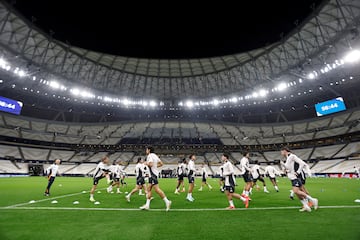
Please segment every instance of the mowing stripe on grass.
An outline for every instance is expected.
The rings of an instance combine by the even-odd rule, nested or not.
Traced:
[[[6,207],[0,207],[0,210],[61,210],[94,211],[143,211],[137,208],[86,208],[64,207],[23,207],[13,207],[12,208]],[[286,210],[299,209],[299,206],[286,206],[282,207],[272,207],[250,208],[240,208],[232,210],[228,210],[224,208],[214,208],[194,209],[172,209],[169,211],[180,212],[203,211],[245,211],[268,210]],[[325,209],[333,209],[356,208],[360,208],[360,205],[344,205],[340,206],[321,206],[318,208]],[[165,209],[151,209],[148,211],[165,211]]]

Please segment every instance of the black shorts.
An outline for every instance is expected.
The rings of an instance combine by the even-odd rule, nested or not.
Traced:
[[[99,180],[105,177],[106,176],[99,176],[101,177],[97,177],[93,179],[93,185],[98,185]]]
[[[299,179],[301,180],[302,185],[305,185],[306,183],[306,177],[304,173],[302,173],[299,175]]]
[[[184,176],[185,175],[182,174],[178,175],[178,179],[179,181],[183,181],[184,177]]]
[[[301,187],[302,185],[301,180],[299,179],[293,179],[295,180],[291,180],[292,186],[295,187]]]
[[[244,180],[246,183],[254,181],[253,180],[253,178],[250,172],[245,172],[245,174],[243,176]]]
[[[115,178],[114,176],[113,180],[116,184],[117,183],[120,181],[120,178]]]
[[[136,185],[137,185],[141,186],[145,184],[145,179],[142,177],[137,177],[136,181]]]
[[[225,191],[227,191],[231,193],[234,193],[235,191],[235,187],[233,186],[225,186]]]
[[[193,176],[188,176],[188,179],[189,183],[194,183],[195,180]]]
[[[202,179],[202,182],[206,183],[206,178],[204,176]]]
[[[225,181],[225,177],[221,177],[220,180],[221,181]]]
[[[157,185],[158,183],[158,179],[155,175],[151,175],[153,176],[149,177],[149,184],[153,185]]]

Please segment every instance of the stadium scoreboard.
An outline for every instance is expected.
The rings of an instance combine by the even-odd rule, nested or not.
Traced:
[[[344,101],[342,97],[337,97],[337,98],[323,102],[316,104],[315,105],[316,112],[317,116],[322,116],[338,112],[346,110],[346,107]]]

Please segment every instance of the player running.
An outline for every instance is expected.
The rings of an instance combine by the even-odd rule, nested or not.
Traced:
[[[268,174],[269,176],[269,178],[274,187],[277,193],[278,191],[279,193],[279,189],[276,181],[276,175],[279,175],[280,177],[280,174],[274,167],[269,165],[265,169],[264,175]]]
[[[249,197],[243,196],[239,194],[235,193],[235,188],[236,182],[234,174],[234,170],[233,166],[229,160],[229,156],[227,154],[223,154],[222,158],[221,158],[224,163],[223,167],[224,171],[223,170],[223,175],[225,179],[225,193],[229,202],[229,207],[226,208],[230,210],[235,209],[235,207],[234,203],[232,199],[234,197],[239,199],[242,200],[245,205],[245,208],[248,208],[249,204]]]
[[[94,193],[97,187],[99,180],[105,177],[108,179],[109,174],[111,171],[110,167],[111,169],[110,161],[108,157],[109,156],[106,156],[102,157],[101,161],[97,166],[94,173],[93,180],[93,185],[90,191],[90,196],[89,200],[92,202],[95,202],[94,195]]]
[[[116,193],[118,194],[120,194],[122,193],[120,190],[120,179],[123,171],[122,169],[121,162],[119,159],[114,166],[113,164],[110,169],[111,169],[112,182],[110,182],[110,185],[107,189],[108,194],[109,193],[112,193],[113,188],[115,185],[117,189]]]
[[[191,154],[189,157],[189,159],[190,159],[187,167],[188,169],[188,175],[189,187],[187,196],[186,200],[192,202],[195,200],[192,195],[193,189],[194,188],[195,176],[196,171],[195,164],[196,157],[195,154]]]
[[[180,194],[179,189],[180,191],[180,187],[182,184],[182,191],[180,192],[185,192],[184,180],[184,176],[186,176],[186,159],[184,158],[181,162],[180,160],[177,169],[177,173],[178,177],[177,186],[175,191],[174,194]]]
[[[136,185],[134,189],[127,195],[125,197],[128,203],[129,201],[130,203],[130,199],[133,194],[138,191],[140,191],[143,189],[144,189],[146,194],[147,194],[147,192],[145,184],[145,180],[146,168],[147,168],[144,164],[144,160],[140,157],[139,157],[135,168],[136,180]],[[140,194],[138,195],[144,195],[142,194],[138,193]]]
[[[159,157],[154,153],[154,148],[152,147],[147,147],[146,150],[147,159],[146,163],[144,163],[149,169],[150,174],[149,181],[149,185],[147,191],[148,191],[147,196],[146,204],[140,207],[140,209],[145,210],[149,210],[150,208],[150,204],[152,196],[152,189],[154,188],[156,193],[162,198],[165,203],[166,207],[166,211],[169,211],[171,206],[171,201],[167,199],[166,195],[164,193],[160,188],[158,182],[158,178],[159,174],[158,167],[164,166],[163,165],[163,164]]]
[[[245,183],[244,189],[242,195],[244,197],[248,197],[249,195],[250,188],[252,187],[253,178],[251,174],[251,169],[249,165],[249,158],[250,154],[249,152],[245,152],[243,155],[243,157],[240,162],[241,173],[242,173]]]
[[[203,186],[207,186],[211,191],[212,187],[211,185],[207,183],[207,178],[208,176],[204,162],[201,166],[201,170],[202,182],[201,186],[199,190],[200,191],[204,190],[203,189]]]
[[[50,196],[50,189],[52,185],[55,180],[58,170],[60,163],[61,165],[61,161],[60,159],[56,159],[53,164],[46,169],[45,173],[47,176],[48,180],[48,184],[45,191],[44,196]]]
[[[299,178],[301,173],[306,163],[290,151],[287,147],[283,147],[281,150],[281,155],[286,158],[286,162],[282,163],[287,173],[288,178],[291,180],[293,192],[297,195],[301,202],[303,206],[303,208],[299,210],[302,212],[306,211],[311,213],[311,209],[308,205],[308,201],[312,202],[314,206],[314,209],[317,210],[318,208],[318,200],[305,193],[301,188],[302,186],[301,180]]]
[[[256,187],[257,189],[261,188],[257,185],[257,180],[261,181],[263,185],[263,190],[265,193],[269,193],[269,192],[266,187],[266,184],[263,177],[260,172],[260,166],[257,164],[256,164],[252,166],[251,171],[251,172],[253,179],[252,188],[256,183]]]

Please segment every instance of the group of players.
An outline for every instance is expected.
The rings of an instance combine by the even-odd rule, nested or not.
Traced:
[[[250,196],[254,185],[258,188],[257,181],[262,181],[264,192],[269,193],[266,186],[264,179],[260,172],[260,166],[256,164],[250,167],[249,160],[250,153],[246,152],[240,162],[239,170],[245,181],[245,185],[242,194],[235,193],[236,182],[234,166],[229,159],[229,155],[225,154],[221,155],[222,164],[220,168],[220,191],[225,192],[229,205],[226,209],[235,209],[233,198],[240,199],[247,209],[251,200]],[[136,178],[136,185],[134,189],[124,197],[129,203],[132,195],[139,190],[141,195],[146,195],[146,203],[139,209],[146,210],[150,209],[150,205],[152,198],[152,189],[163,199],[167,212],[171,207],[172,203],[166,196],[160,187],[158,182],[159,172],[158,168],[164,164],[155,153],[153,147],[146,147],[146,160],[138,158],[137,164],[135,168]],[[309,166],[302,160],[294,154],[287,147],[281,148],[281,154],[287,161],[281,162],[284,172],[290,180],[292,185],[291,196],[297,195],[302,204],[300,211],[305,211],[310,212],[312,207],[316,210],[318,207],[318,199],[311,197],[305,186],[305,171],[309,171]],[[100,179],[106,178],[109,185],[107,191],[112,192],[113,187],[117,186],[117,193],[120,193],[120,184],[125,185],[124,178],[126,173],[122,169],[120,161],[116,165],[112,165],[108,157],[104,156],[96,167],[93,178],[93,185],[90,191],[90,201],[95,202],[94,194]],[[196,155],[190,154],[188,163],[184,158],[179,164],[177,168],[178,182],[174,193],[179,194],[185,191],[184,184],[184,178],[188,177],[189,185],[186,200],[192,202],[195,200],[192,195],[194,187],[196,168],[195,167]],[[57,159],[47,170],[49,178],[49,182],[44,195],[48,196],[51,185],[54,181],[60,160]],[[271,182],[278,193],[279,190],[276,181],[276,175],[282,175],[274,167],[269,165],[265,169],[264,175],[268,174]],[[205,185],[211,190],[212,186],[206,182],[207,175],[205,163],[201,167],[202,183],[199,191],[202,191]],[[141,193],[143,189],[145,194]]]

